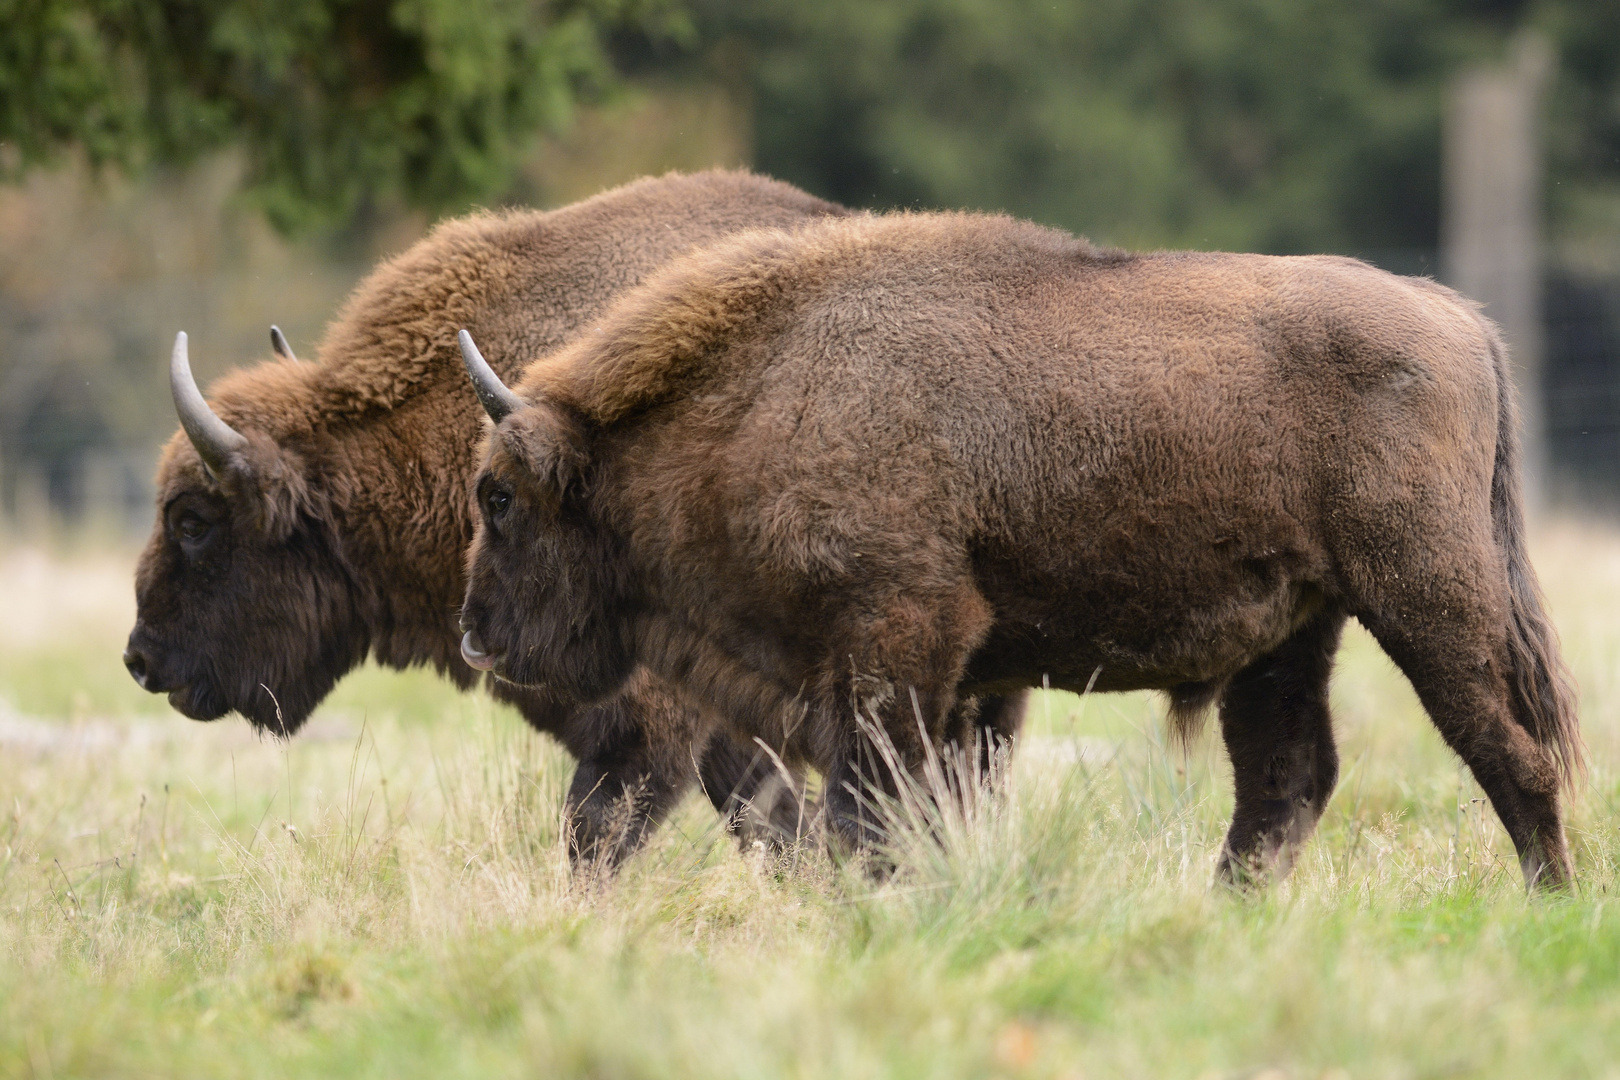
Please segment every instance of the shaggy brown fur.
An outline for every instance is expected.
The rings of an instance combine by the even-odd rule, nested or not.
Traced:
[[[137,679],[193,718],[210,720],[235,709],[262,728],[290,735],[342,675],[369,654],[393,668],[429,663],[464,687],[477,676],[460,660],[455,615],[464,588],[462,554],[473,532],[465,494],[483,415],[462,373],[455,335],[464,326],[496,345],[508,372],[556,348],[600,313],[610,299],[689,247],[754,226],[788,226],[845,211],[784,184],[736,171],[643,180],[555,212],[487,213],[450,221],[362,282],[329,329],[315,363],[273,361],[226,377],[213,389],[214,409],[248,441],[216,481],[182,433],[169,440],[158,471],[158,523],[137,568],[138,619],[125,657]],[[646,675],[619,698],[581,714],[535,692],[497,685],[534,727],[557,736],[583,762],[572,795],[580,848],[595,850],[601,823],[612,819],[626,843],[607,845],[619,856],[697,779],[692,762],[702,757],[702,783],[725,812],[769,786],[776,772],[757,748],[693,735],[708,730]],[[777,827],[794,828],[799,807],[785,796],[762,807]],[[622,828],[626,801],[638,805],[630,826]]]
[[[608,694],[640,662],[716,713],[826,771],[834,829],[858,844],[867,834],[855,788],[864,754],[856,712],[874,719],[910,762],[956,733],[959,698],[1035,686],[1170,691],[1180,722],[1215,701],[1236,776],[1237,808],[1219,868],[1229,881],[1284,871],[1320,816],[1338,775],[1326,687],[1343,620],[1356,616],[1409,677],[1435,724],[1489,793],[1533,885],[1560,886],[1572,875],[1558,808],[1560,781],[1578,770],[1582,752],[1571,695],[1522,545],[1512,391],[1500,339],[1472,304],[1430,281],[1395,277],[1348,258],[1113,252],[1007,217],[902,214],[751,233],[687,257],[617,303],[594,332],[530,368],[517,391],[525,401],[490,437],[475,489],[483,508],[464,611],[508,678],[586,702]]]

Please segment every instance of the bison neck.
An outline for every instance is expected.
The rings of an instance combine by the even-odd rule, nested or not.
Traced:
[[[472,684],[477,674],[460,659],[457,617],[464,590],[463,554],[473,535],[466,489],[479,427],[472,407],[446,394],[425,394],[376,423],[354,426],[341,434],[337,451],[353,486],[335,510],[336,526],[359,598],[357,603],[369,628],[374,659],[395,669],[428,663],[463,687]]]

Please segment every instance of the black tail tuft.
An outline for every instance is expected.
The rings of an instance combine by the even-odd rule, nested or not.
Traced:
[[[1585,751],[1578,723],[1574,684],[1561,658],[1556,633],[1546,616],[1540,588],[1525,547],[1516,410],[1512,372],[1506,348],[1494,326],[1481,315],[1490,343],[1497,374],[1499,406],[1497,447],[1491,495],[1495,540],[1505,559],[1510,585],[1511,612],[1508,629],[1508,645],[1517,720],[1552,756],[1564,786],[1572,787],[1586,774]]]

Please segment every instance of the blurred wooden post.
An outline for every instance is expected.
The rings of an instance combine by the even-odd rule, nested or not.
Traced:
[[[1544,507],[1547,483],[1546,415],[1541,376],[1543,345],[1541,298],[1541,189],[1540,102],[1552,65],[1552,53],[1544,38],[1528,33],[1516,39],[1507,64],[1465,71],[1452,86],[1446,110],[1443,148],[1442,271],[1447,283],[1485,305],[1485,313],[1501,326],[1515,362],[1519,393],[1527,510],[1534,512]]]

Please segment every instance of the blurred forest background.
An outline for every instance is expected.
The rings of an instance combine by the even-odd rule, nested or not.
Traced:
[[[1565,502],[1620,503],[1620,3],[1604,0],[400,0],[0,0],[0,527],[12,532],[83,528],[145,531],[154,451],[175,426],[163,372],[174,331],[188,329],[200,378],[269,356],[267,326],[279,322],[299,353],[312,353],[326,319],[373,262],[412,243],[436,218],[478,206],[556,206],[645,173],[745,164],[849,205],[1000,209],[1124,246],[1354,254],[1396,271],[1444,278],[1447,104],[1468,72],[1507,70],[1537,41],[1535,284],[1551,487]]]

